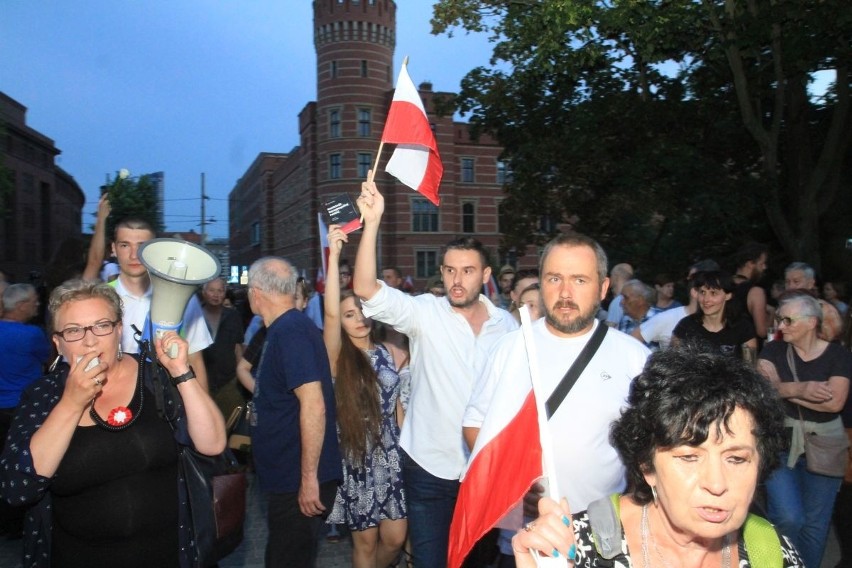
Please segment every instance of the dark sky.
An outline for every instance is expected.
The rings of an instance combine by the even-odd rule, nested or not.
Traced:
[[[147,0],[143,2],[20,0],[1,0],[0,5],[0,90],[28,107],[27,124],[54,140],[61,152],[56,162],[74,177],[87,194],[82,223],[87,232],[92,222],[100,184],[124,167],[133,175],[165,171],[166,226],[169,230],[200,231],[200,175],[206,173],[207,215],[217,220],[207,228],[209,237],[227,237],[227,195],[260,151],[287,152],[297,144],[297,114],[317,94],[310,0]],[[409,72],[415,84],[431,80],[436,90],[457,91],[462,77],[476,66],[487,65],[492,50],[485,36],[436,37],[430,34],[431,3],[424,0],[398,0],[395,75],[405,54],[410,56]]]

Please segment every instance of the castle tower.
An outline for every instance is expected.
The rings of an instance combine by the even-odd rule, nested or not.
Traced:
[[[386,115],[389,93],[393,88],[393,59],[396,29],[396,3],[392,0],[314,0],[314,40],[317,58],[316,143],[316,171],[317,197],[345,192],[357,193],[368,169],[373,165]]]

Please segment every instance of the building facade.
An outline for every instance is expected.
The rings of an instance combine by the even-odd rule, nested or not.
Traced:
[[[393,94],[395,70],[393,60],[396,37],[396,3],[391,0],[326,0],[314,2],[314,39],[317,61],[317,101],[307,103],[298,116],[300,143],[287,154],[260,153],[229,195],[231,264],[247,265],[263,255],[284,256],[313,279],[320,262],[317,214],[325,197],[346,193],[356,197],[369,169],[374,166],[384,123]],[[504,259],[496,257],[501,238],[499,216],[506,171],[499,159],[501,148],[490,138],[472,139],[468,125],[436,113],[436,103],[453,95],[434,91],[431,84],[422,83],[419,90],[436,138],[445,171],[440,189],[441,207],[435,207],[425,198],[382,171],[394,147],[384,147],[375,180],[387,200],[378,253],[380,267],[396,266],[414,281],[415,288],[421,288],[437,270],[443,245],[455,238],[469,235],[478,237],[491,250],[495,266]],[[352,234],[344,256],[353,261],[359,233]]]
[[[85,263],[85,245],[81,237],[81,212],[85,202],[85,196],[75,179],[55,164],[55,159],[61,152],[55,145],[54,141],[26,124],[26,107],[0,91],[0,126],[4,139],[0,145],[0,162],[8,182],[0,182],[0,187],[4,188],[0,194],[0,268],[9,274],[14,281],[55,284],[69,277]]]

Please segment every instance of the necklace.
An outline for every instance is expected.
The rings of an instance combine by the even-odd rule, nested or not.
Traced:
[[[644,504],[642,510],[642,514],[640,530],[644,568],[651,568],[650,557],[650,553],[648,544],[649,540],[661,564],[666,568],[672,568],[671,564],[666,560],[658,546],[655,538],[650,533],[648,515],[648,505]],[[726,535],[723,539],[722,559],[721,568],[730,568],[731,564],[731,546],[730,535]]]
[[[132,425],[141,413],[144,401],[144,384],[142,378],[142,372],[143,366],[139,363],[135,392],[128,406],[129,407],[119,406],[112,409],[108,415],[107,420],[102,419],[95,409],[95,397],[91,400],[89,413],[91,418],[96,425],[106,430],[115,432],[123,430]]]

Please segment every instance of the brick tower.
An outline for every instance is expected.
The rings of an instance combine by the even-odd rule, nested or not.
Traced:
[[[314,40],[317,56],[316,147],[317,197],[345,192],[357,194],[367,171],[374,162],[388,106],[388,94],[393,88],[393,59],[396,29],[396,3],[392,0],[314,0]]]

